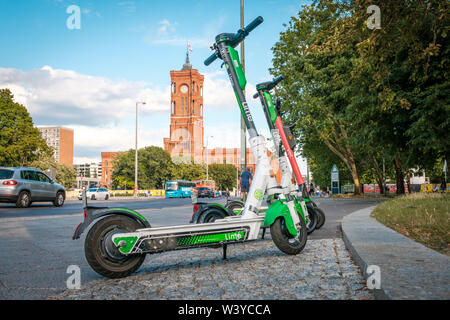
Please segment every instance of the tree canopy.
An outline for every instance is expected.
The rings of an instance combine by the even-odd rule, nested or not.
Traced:
[[[42,157],[52,155],[52,149],[46,143],[38,129],[34,127],[32,119],[24,105],[14,102],[14,97],[9,89],[0,89],[0,166],[24,166],[33,161]]]
[[[397,192],[404,192],[403,181],[405,174],[409,177],[409,168],[433,168],[437,160],[448,155],[449,145],[448,133],[450,121],[448,47],[447,35],[449,22],[448,11],[449,1],[433,1],[417,0],[400,2],[395,0],[377,1],[360,0],[354,1],[320,0],[302,8],[297,17],[292,17],[286,30],[280,33],[280,39],[273,48],[274,56],[271,72],[275,77],[282,74],[286,77],[275,93],[282,98],[286,118],[297,119],[295,131],[303,148],[303,155],[316,165],[323,164],[324,154],[317,145],[324,145],[345,164],[357,187],[361,178],[371,172],[379,184],[382,180],[381,165],[382,160],[396,171]],[[368,28],[367,22],[370,16],[366,9],[375,4],[380,8],[381,24],[379,29]]]

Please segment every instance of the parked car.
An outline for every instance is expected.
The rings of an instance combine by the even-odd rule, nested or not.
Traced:
[[[213,188],[205,187],[202,187],[198,188],[198,198],[205,197],[209,197],[207,198],[214,197],[214,193],[212,189]]]
[[[111,197],[110,196],[108,189],[104,188],[90,188],[86,191],[86,195],[87,199],[96,200],[101,200],[99,199],[107,200]],[[81,200],[82,200],[82,190],[78,195],[78,199]]]
[[[52,202],[55,206],[59,207],[63,205],[65,201],[66,193],[65,188],[61,185],[56,183],[44,173],[38,169],[23,167],[0,167],[0,202],[15,203],[17,207],[22,208],[28,207],[34,202]]]

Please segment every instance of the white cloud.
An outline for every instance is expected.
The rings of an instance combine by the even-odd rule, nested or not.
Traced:
[[[135,105],[136,101],[145,101],[147,105],[139,105],[140,115],[138,147],[154,145],[163,147],[163,138],[169,137],[170,103],[170,86],[154,87],[147,83],[118,80],[81,74],[74,71],[54,69],[48,65],[40,69],[28,71],[9,68],[0,68],[0,88],[9,88],[14,95],[16,101],[26,106],[32,117],[35,125],[51,125],[64,126],[74,129],[75,163],[91,159],[100,159],[100,152],[127,150],[134,147],[135,132],[134,127]],[[227,76],[223,69],[216,72],[205,74],[204,90],[205,120],[211,119],[211,122],[218,117],[224,120],[218,125],[212,125],[205,122],[205,134],[216,136],[210,143],[212,147],[239,147],[239,111],[235,97]],[[255,87],[247,84],[247,98]],[[160,113],[155,118],[155,111]],[[237,119],[230,121],[225,119]]]
[[[97,77],[80,74],[70,70],[55,69],[46,66],[40,69],[26,72],[16,69],[10,69],[0,68],[0,88],[9,88],[15,96],[16,101],[26,106],[37,124],[80,125],[106,125],[119,122],[131,113],[134,113],[136,101],[147,101],[146,105],[140,107],[143,113],[169,110],[170,104],[170,85],[163,89],[156,87],[150,89],[149,84],[142,82],[133,82],[124,80],[116,81],[103,77]]]
[[[178,24],[177,22],[173,23],[166,19],[165,19],[157,23],[161,26],[157,29],[157,32],[159,36],[164,35],[175,32],[176,28],[175,26]]]
[[[237,102],[236,97],[233,90],[226,72],[220,70],[212,73],[206,73],[204,81],[204,104],[209,108],[216,108],[220,109],[227,108],[237,108]],[[246,94],[247,102],[250,104],[253,99],[252,97],[256,90],[255,85],[248,83],[246,87]]]
[[[107,127],[101,128],[85,126],[70,126],[70,128],[74,130],[74,143],[75,155],[79,155],[79,159],[100,159],[101,155],[101,152],[110,152],[125,151],[135,148],[135,132],[134,128],[126,127]],[[142,148],[146,146],[158,146],[163,147],[163,138],[169,135],[169,128],[159,129],[148,129],[144,128],[138,130],[138,148]]]

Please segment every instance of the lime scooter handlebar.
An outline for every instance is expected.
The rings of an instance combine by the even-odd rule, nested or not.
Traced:
[[[239,29],[237,32],[232,38],[229,44],[233,48],[237,46],[238,44],[244,40],[246,36],[264,21],[264,19],[260,16],[255,19],[243,29]],[[218,58],[217,52],[215,52],[204,61],[204,63],[207,67],[209,65]]]
[[[278,83],[282,81],[285,78],[283,77],[285,76],[281,75],[271,80],[273,81],[263,83],[259,85],[262,85],[262,89],[265,91],[269,91],[271,90],[278,85]],[[258,92],[253,95],[253,98],[258,98],[259,94]]]

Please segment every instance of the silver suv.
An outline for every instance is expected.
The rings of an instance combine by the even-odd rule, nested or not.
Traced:
[[[55,206],[59,207],[63,205],[65,200],[65,188],[61,185],[56,183],[44,173],[37,169],[22,167],[0,167],[0,202],[4,202],[15,203],[17,207],[22,208],[29,207],[32,202],[45,201],[51,201]]]

